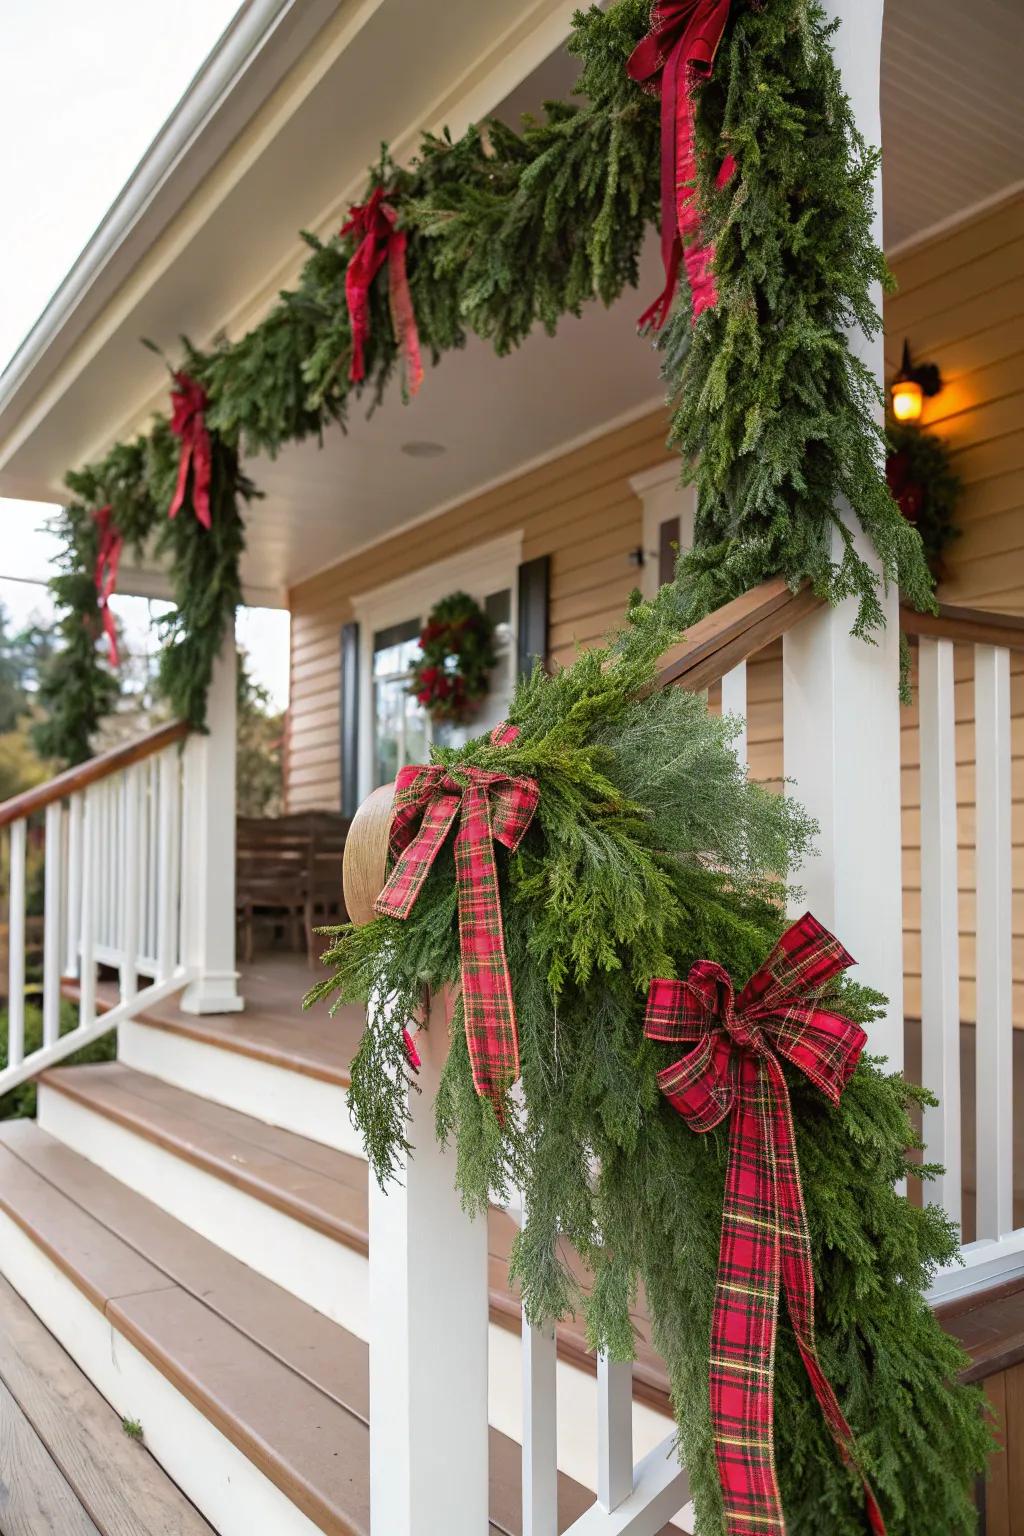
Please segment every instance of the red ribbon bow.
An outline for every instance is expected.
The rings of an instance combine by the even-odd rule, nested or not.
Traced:
[[[124,540],[113,521],[112,507],[108,504],[92,513],[98,532],[98,547],[94,573],[94,578],[103,626],[108,641],[111,666],[117,668],[119,664],[116,626],[110,606],[110,599],[115,589],[120,559]]]
[[[785,932],[767,959],[736,998],[729,974],[719,965],[702,960],[693,966],[686,981],[654,979],[648,997],[645,1034],[656,1041],[697,1041],[695,1049],[657,1075],[662,1092],[696,1132],[707,1132],[730,1118],[730,1144],[711,1343],[710,1396],[717,1461],[729,1534],[785,1531],[773,1453],[774,1353],[781,1282],[800,1353],[821,1409],[846,1465],[856,1466],[853,1436],[817,1358],[814,1333],[814,1276],[788,1090],[778,1055],[784,1056],[837,1105],[867,1040],[861,1027],[816,1005],[815,992],[854,961],[838,941],[808,913]],[[872,1532],[884,1536],[885,1526],[873,1492],[864,1477],[867,1512]]]
[[[664,291],[639,320],[640,327],[660,329],[670,313],[681,259],[685,262],[691,290],[693,322],[707,308],[714,306],[717,298],[712,270],[714,249],[699,242],[699,217],[694,201],[695,161],[691,85],[694,77],[709,78],[729,12],[730,0],[656,0],[652,10],[651,29],[635,48],[626,66],[630,77],[661,99],[661,241],[666,280]],[[719,170],[718,185],[723,186],[735,172],[735,158],[728,154]]]
[[[371,284],[384,262],[388,262],[389,298],[393,325],[405,366],[405,383],[409,395],[416,395],[423,378],[419,339],[406,270],[407,237],[405,231],[397,228],[397,213],[392,205],[384,201],[383,189],[377,186],[365,204],[351,206],[348,220],[340,231],[342,236],[353,234],[361,239],[346,269],[345,287],[352,337],[352,356],[349,377],[351,382],[361,382],[365,376],[364,346],[369,334],[369,292]]]
[[[519,1075],[518,1035],[504,937],[493,844],[495,840],[514,852],[529,827],[540,797],[536,781],[466,766],[450,772],[441,766],[408,766],[398,773],[389,844],[397,862],[375,905],[377,913],[407,919],[452,826],[459,820],[454,847],[457,880],[462,989],[467,1043],[477,1094],[490,1098],[500,1116],[502,1097]],[[502,723],[491,734],[494,745],[511,745],[519,730]]]
[[[197,519],[208,530],[211,526],[210,497],[211,469],[211,442],[204,415],[208,402],[207,394],[199,383],[183,372],[176,372],[174,376],[176,387],[171,394],[172,406],[171,430],[181,439],[182,445],[176,489],[167,515],[174,519],[184,503],[190,472],[192,477],[191,502]]]

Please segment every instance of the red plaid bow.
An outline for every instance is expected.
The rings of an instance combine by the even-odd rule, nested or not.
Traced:
[[[694,323],[705,308],[713,307],[717,299],[712,271],[714,249],[700,244],[698,215],[694,202],[695,161],[691,85],[695,77],[709,78],[729,13],[730,0],[657,0],[652,10],[650,32],[639,42],[627,64],[628,75],[650,92],[661,96],[661,241],[666,284],[662,293],[640,319],[640,327],[660,329],[669,315],[682,259],[685,263],[692,296],[692,316]],[[718,185],[725,185],[735,170],[735,159],[729,154],[719,170]]]
[[[441,766],[409,766],[398,773],[389,845],[397,862],[375,905],[378,914],[407,918],[452,826],[459,820],[454,844],[458,898],[462,987],[467,1043],[477,1093],[490,1098],[500,1116],[502,1097],[519,1075],[518,1035],[506,954],[493,844],[495,840],[514,852],[529,826],[539,801],[539,788],[534,780],[465,766],[450,773]],[[494,745],[510,745],[517,737],[518,729],[502,723],[491,734]]]
[[[94,576],[98,605],[102,618],[103,628],[108,640],[110,663],[116,669],[119,664],[116,626],[110,606],[110,599],[116,586],[119,563],[124,541],[113,520],[112,507],[108,504],[92,513],[98,531],[98,545]]]
[[[411,397],[419,390],[423,375],[419,339],[406,270],[407,237],[405,231],[397,228],[397,213],[393,206],[384,201],[384,190],[378,185],[365,204],[351,206],[348,220],[340,231],[342,236],[353,234],[361,239],[346,269],[345,287],[352,337],[352,355],[349,376],[351,382],[361,382],[365,376],[364,347],[369,334],[369,289],[383,262],[388,261],[389,298],[393,326],[404,361],[406,390]]]
[[[207,394],[199,383],[183,372],[176,372],[174,376],[176,387],[172,392],[172,407],[171,430],[181,439],[182,445],[176,489],[168,513],[169,518],[175,518],[184,503],[190,472],[192,478],[191,499],[196,518],[207,529],[211,528],[210,491],[212,461],[210,436],[206,426],[204,413],[208,403]]]
[[[815,991],[853,962],[840,943],[808,913],[785,932],[767,959],[736,998],[730,977],[721,966],[703,960],[693,966],[686,981],[657,979],[651,983],[644,1034],[655,1041],[698,1041],[694,1050],[658,1074],[659,1088],[695,1131],[707,1132],[730,1116],[730,1145],[711,1345],[710,1398],[719,1473],[729,1536],[768,1536],[785,1530],[773,1455],[774,1355],[780,1283],[784,1288],[791,1322],[811,1384],[844,1462],[856,1467],[853,1435],[817,1359],[814,1334],[814,1276],[788,1090],[778,1055],[784,1056],[837,1105],[867,1040],[857,1024],[816,1006]],[[863,1481],[871,1531],[884,1536],[884,1521],[867,1479]]]

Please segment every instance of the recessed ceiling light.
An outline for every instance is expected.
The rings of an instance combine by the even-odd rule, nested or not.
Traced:
[[[435,441],[425,440],[412,440],[401,445],[401,451],[408,456],[416,458],[431,458],[443,455],[447,450],[444,445]]]

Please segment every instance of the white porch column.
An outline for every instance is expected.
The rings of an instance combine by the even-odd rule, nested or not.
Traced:
[[[194,1015],[240,1011],[245,1003],[239,992],[235,948],[236,924],[235,900],[237,665],[233,623],[226,633],[212,675],[207,708],[208,734],[190,736],[186,745],[184,855],[181,879],[183,906],[183,954],[185,963],[199,973],[182,994],[181,1009]]]
[[[417,1033],[416,1043],[422,1059],[417,1092],[410,1094],[408,1138],[414,1149],[401,1178],[382,1191],[371,1174],[369,1212],[370,1294],[370,1468],[372,1529],[393,1536],[488,1536],[488,1342],[487,1221],[467,1218],[455,1187],[455,1154],[440,1147],[434,1135],[434,1100],[448,1048],[448,1018],[443,998],[435,999],[429,1029]]]
[[[887,627],[876,646],[851,638],[852,602],[804,620],[784,641],[784,746],[786,775],[796,780],[793,792],[819,822],[818,857],[808,861],[797,877],[806,889],[806,905],[839,937],[859,963],[857,975],[889,996],[887,1016],[872,1029],[871,1048],[903,1066],[900,720],[898,696],[898,595],[892,590],[885,601]],[[832,44],[861,131],[869,144],[881,143],[879,103],[883,0],[825,0],[825,8],[842,22]],[[884,365],[882,336],[869,342],[858,333],[850,343],[882,381]],[[881,240],[881,177],[875,187],[876,239]],[[877,569],[877,561],[857,528],[859,550]]]

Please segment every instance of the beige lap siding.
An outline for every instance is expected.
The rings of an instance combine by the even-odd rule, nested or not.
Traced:
[[[658,411],[388,539],[291,589],[289,605],[292,613],[290,726],[287,757],[287,802],[289,810],[338,807],[340,792],[340,626],[353,617],[350,598],[509,531],[523,530],[523,561],[550,554],[550,655],[555,662],[568,663],[576,645],[592,645],[621,623],[630,590],[639,583],[639,574],[629,557],[641,542],[641,503],[629,487],[629,478],[666,460],[666,417]]]
[[[963,535],[950,546],[939,599],[953,604],[1024,615],[1024,194],[893,261],[900,290],[886,305],[887,361],[890,373],[897,367],[905,336],[916,360],[938,363],[945,388],[925,405],[924,422],[944,437],[965,487],[958,515]],[[970,647],[956,647],[956,686],[959,840],[961,1006],[964,1019],[975,1018],[973,653]],[[903,712],[904,904],[906,1003],[908,1014],[917,1014],[920,1004],[920,835],[917,706]],[[1013,971],[1024,979],[1024,657],[1011,658],[1014,922]],[[1024,1028],[1024,985],[1015,986],[1014,1023]]]

